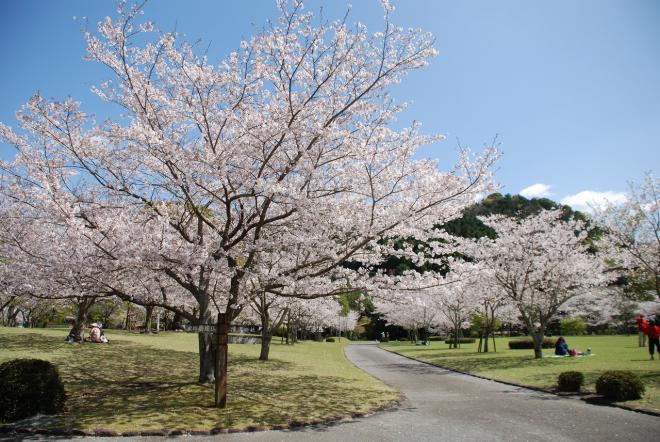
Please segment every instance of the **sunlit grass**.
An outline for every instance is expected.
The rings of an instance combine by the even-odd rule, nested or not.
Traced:
[[[567,337],[568,346],[582,351],[590,347],[595,356],[571,358],[546,358],[539,360],[533,359],[533,350],[508,350],[508,341],[515,338],[497,338],[497,353],[477,353],[477,344],[464,344],[458,349],[451,349],[443,342],[432,342],[429,347],[410,345],[409,343],[397,342],[382,344],[384,348],[427,362],[494,379],[549,389],[555,388],[558,374],[564,371],[572,370],[581,371],[585,376],[585,391],[595,391],[595,381],[601,373],[607,370],[630,370],[641,377],[646,387],[646,393],[641,400],[625,402],[629,405],[660,411],[660,356],[656,355],[656,360],[650,361],[647,348],[639,348],[636,336],[597,336]],[[544,355],[553,355],[554,349],[544,349]]]
[[[320,343],[304,342],[291,346],[282,345],[277,338],[271,346],[271,361],[258,362],[259,345],[230,345],[228,408],[220,410],[213,407],[213,388],[196,384],[198,372],[197,335],[188,333],[163,333],[152,336],[106,331],[110,344],[69,344],[64,342],[65,330],[0,328],[0,363],[13,358],[33,357],[50,360],[57,366],[63,379],[68,398],[62,425],[69,428],[87,430],[102,428],[123,432],[166,428],[172,430],[223,428],[243,428],[253,425],[261,426],[284,425],[292,421],[310,421],[372,409],[396,398],[396,392],[353,366],[343,355],[344,340],[340,343]]]

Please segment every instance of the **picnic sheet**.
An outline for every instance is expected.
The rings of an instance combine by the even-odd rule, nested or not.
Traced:
[[[549,355],[543,355],[543,358],[562,358],[581,357],[586,357],[595,356],[595,354],[593,352],[592,354],[586,355],[578,355],[574,356],[566,355],[553,355],[555,354]]]

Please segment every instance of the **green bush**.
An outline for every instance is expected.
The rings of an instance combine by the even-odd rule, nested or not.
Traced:
[[[440,341],[444,341],[448,339],[447,337],[443,336],[432,336],[427,339],[430,341],[434,341],[432,342]]]
[[[459,344],[467,344],[474,343],[477,341],[473,338],[459,338],[458,341]],[[447,344],[454,344],[455,340],[453,338],[449,338],[445,340],[446,345]]]
[[[618,401],[622,401],[640,399],[645,390],[644,385],[638,376],[629,371],[614,371],[605,371],[596,381],[596,392],[606,398]]]
[[[63,410],[66,397],[64,388],[57,370],[50,362],[36,359],[16,359],[0,364],[0,421],[13,421],[39,414],[57,414]]]
[[[534,344],[533,339],[529,338],[522,340],[513,340],[508,342],[509,349],[534,349]],[[555,348],[555,340],[548,338],[544,338],[542,344],[542,348]]]
[[[586,334],[587,325],[583,318],[579,317],[573,318],[568,318],[561,321],[560,325],[561,333],[564,335],[582,335]]]
[[[329,337],[325,339],[325,342],[335,342],[335,338],[333,337]]]
[[[559,391],[570,392],[576,392],[580,391],[580,389],[584,382],[584,377],[583,373],[576,371],[567,371],[559,374],[557,381],[557,388]]]
[[[401,342],[406,342],[410,341],[410,339],[405,337],[402,337],[398,338],[398,341]]]

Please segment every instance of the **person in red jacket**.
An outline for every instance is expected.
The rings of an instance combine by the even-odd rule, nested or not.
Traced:
[[[657,348],[660,357],[660,324],[657,324],[655,319],[651,318],[647,320],[640,314],[637,318],[637,324],[640,331],[644,333],[648,336],[649,346],[650,359],[653,360],[654,356],[655,349]]]

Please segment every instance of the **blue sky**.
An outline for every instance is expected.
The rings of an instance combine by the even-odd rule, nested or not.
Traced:
[[[626,190],[628,181],[641,181],[643,172],[660,170],[660,2],[655,0],[562,0],[548,1],[502,0],[496,1],[396,0],[393,22],[404,27],[419,27],[434,34],[439,54],[427,69],[412,74],[393,91],[399,101],[414,101],[399,122],[422,121],[425,132],[446,134],[447,141],[424,148],[422,155],[439,158],[446,166],[455,158],[457,142],[478,149],[498,135],[504,155],[497,167],[496,177],[504,192],[547,197],[584,209],[583,202],[606,194],[615,201]],[[84,109],[103,115],[109,110],[88,89],[109,76],[103,67],[83,61],[84,45],[79,22],[72,17],[89,17],[90,27],[105,16],[114,14],[114,2],[69,0],[50,2],[34,0],[7,0],[0,3],[0,121],[15,126],[14,113],[35,91],[54,99],[70,96],[82,101]],[[177,30],[191,40],[203,39],[216,59],[236,48],[241,39],[249,36],[269,18],[277,17],[273,1],[152,0],[146,7],[146,16],[165,30]],[[354,0],[351,16],[376,32],[382,25],[382,11],[377,0]],[[344,14],[346,1],[315,0],[306,2],[306,8],[315,11],[323,4],[325,17],[336,18]],[[11,148],[0,144],[0,157],[11,158]]]

